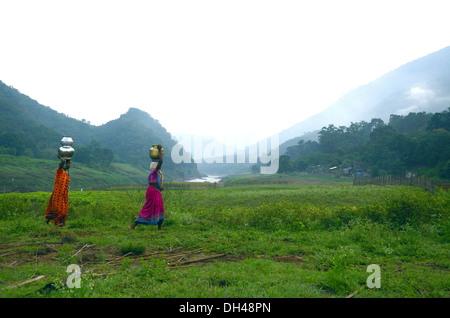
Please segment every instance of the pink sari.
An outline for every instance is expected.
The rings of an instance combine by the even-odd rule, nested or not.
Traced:
[[[141,212],[136,219],[135,222],[143,224],[153,225],[160,224],[164,221],[164,206],[162,198],[161,192],[149,184],[155,182],[159,183],[159,177],[158,172],[155,168],[150,174],[148,179],[149,183],[146,193],[146,201],[141,210]]]

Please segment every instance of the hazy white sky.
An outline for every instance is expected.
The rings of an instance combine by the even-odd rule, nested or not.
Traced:
[[[401,65],[450,45],[449,0],[378,0],[374,1],[320,0],[309,1],[261,0],[166,0],[162,1],[144,0],[88,0],[67,1],[63,0],[0,0],[0,80],[43,104],[77,119],[86,119],[96,126],[115,119],[132,107],[146,111],[175,136],[180,132],[205,136],[246,135],[270,136],[325,109],[348,91],[369,82]]]

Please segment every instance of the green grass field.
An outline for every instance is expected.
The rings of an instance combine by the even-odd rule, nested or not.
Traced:
[[[71,191],[69,195],[69,209],[66,227],[60,228],[45,224],[43,217],[50,194],[44,192],[0,194],[0,296],[6,298],[121,298],[126,297],[191,298],[345,298],[448,298],[450,294],[449,267],[449,229],[450,193],[438,189],[434,195],[419,188],[395,186],[386,187],[368,186],[352,186],[348,182],[329,184],[309,182],[282,184],[251,184],[203,189],[176,186],[167,183],[163,192],[167,219],[160,232],[153,226],[138,226],[133,232],[128,229],[144,203],[145,190],[97,191]],[[77,264],[81,270],[79,288],[68,285],[75,280],[67,270],[70,264]],[[368,286],[373,277],[367,266],[372,264],[378,265],[380,288]]]

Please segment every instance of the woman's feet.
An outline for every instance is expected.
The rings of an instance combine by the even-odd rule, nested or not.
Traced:
[[[129,230],[134,230],[135,226],[136,228],[137,223],[135,221],[129,228]],[[158,228],[158,230],[161,230],[162,228],[162,222],[158,223],[157,222]]]

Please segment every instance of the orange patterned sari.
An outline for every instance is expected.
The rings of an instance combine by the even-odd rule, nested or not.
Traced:
[[[47,223],[51,222],[57,225],[65,225],[68,208],[68,187],[70,180],[68,172],[63,169],[57,169],[54,184],[54,189],[49,201],[45,215],[46,220]]]

